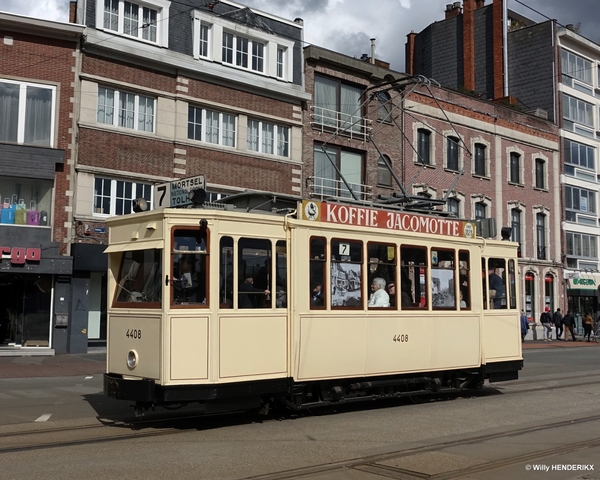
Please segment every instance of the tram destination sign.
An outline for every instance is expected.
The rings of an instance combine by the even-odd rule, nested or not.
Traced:
[[[311,221],[346,225],[358,227],[370,227],[398,231],[404,231],[454,237],[475,238],[475,223],[467,221],[444,217],[440,217],[366,207],[305,200],[301,206],[301,219]]]
[[[206,189],[205,175],[201,175],[183,179],[179,179],[154,186],[154,209],[186,206],[193,203],[189,198],[189,192],[201,188]]]

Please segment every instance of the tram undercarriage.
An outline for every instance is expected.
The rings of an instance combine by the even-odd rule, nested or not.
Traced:
[[[291,410],[295,410],[368,401],[481,389],[486,379],[491,382],[514,380],[518,378],[518,372],[522,367],[522,360],[488,364],[478,368],[365,378],[342,379],[308,382],[295,382],[290,378],[230,384],[173,386],[164,387],[149,379],[137,380],[124,379],[121,375],[104,374],[104,391],[109,398],[134,401],[137,415],[157,406],[168,408],[178,408],[197,402],[203,405],[206,414],[248,410],[268,411],[270,407],[282,404]]]

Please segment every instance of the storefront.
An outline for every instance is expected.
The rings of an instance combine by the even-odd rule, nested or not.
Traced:
[[[573,312],[577,323],[577,329],[581,331],[582,319],[586,313],[590,313],[595,320],[600,312],[600,305],[598,302],[598,288],[600,285],[600,274],[580,271],[574,272],[569,272],[565,271],[565,276],[567,280],[567,291],[568,309]]]

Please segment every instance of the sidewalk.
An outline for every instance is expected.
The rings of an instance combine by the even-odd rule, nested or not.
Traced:
[[[526,339],[522,344],[523,350],[528,349],[550,348],[581,347],[600,347],[600,344],[593,341],[588,343],[587,340],[582,340],[580,336],[574,343],[570,338],[569,341],[559,340],[554,339],[551,341],[547,342],[543,340],[530,340]]]
[[[73,376],[100,375],[106,372],[106,349],[95,349],[86,354],[82,354],[47,356],[8,356],[0,357],[0,379],[17,378],[52,377]]]

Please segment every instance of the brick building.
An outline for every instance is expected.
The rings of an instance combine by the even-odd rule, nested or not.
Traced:
[[[74,117],[77,93],[77,73],[79,66],[79,43],[84,30],[83,26],[42,20],[0,13],[0,151],[0,196],[1,200],[0,243],[2,254],[0,276],[3,294],[0,298],[0,343],[11,350],[30,347],[53,348],[60,352],[67,351],[70,304],[70,279],[72,271],[72,259],[69,255],[69,225],[72,193],[70,167],[74,160]]]
[[[382,61],[375,64],[349,57],[314,46],[305,48],[306,91],[314,94],[305,117],[304,156],[307,194],[317,198],[332,196],[350,197],[344,177],[358,199],[369,200],[396,195],[421,196],[441,204],[436,208],[454,212],[459,218],[472,219],[495,218],[499,235],[501,226],[511,226],[514,240],[520,243],[521,304],[532,316],[547,304],[561,305],[565,291],[559,286],[562,275],[560,230],[559,161],[558,127],[550,121],[472,96],[432,85],[401,73],[390,71]],[[386,164],[391,164],[394,175],[389,172]]]
[[[536,23],[507,9],[505,0],[495,0],[487,6],[483,0],[464,0],[447,6],[445,19],[430,25],[421,32],[408,34],[406,65],[407,71],[432,77],[445,86],[472,91],[485,98],[508,102],[523,111],[529,111],[553,121],[559,125],[561,137],[561,160],[557,172],[563,173],[559,187],[560,194],[562,255],[560,259],[564,266],[564,276],[561,280],[561,289],[566,292],[565,302],[555,304],[551,295],[545,294],[545,306],[567,308],[574,312],[580,324],[584,312],[592,312],[596,318],[600,310],[596,292],[600,283],[598,241],[600,237],[600,226],[598,222],[599,174],[598,158],[600,121],[598,93],[600,89],[600,46],[577,33],[572,25],[562,26],[555,20]],[[536,296],[535,283],[537,279],[533,274],[526,277],[526,290]]]
[[[301,129],[302,103],[310,97],[304,93],[302,70],[303,22],[287,20],[224,0],[213,4],[198,0],[183,3],[152,0],[141,2],[89,0],[73,4],[73,20],[87,26],[79,80],[81,94],[78,119],[77,159],[73,167],[72,252],[76,279],[73,284],[73,301],[85,304],[84,314],[74,320],[73,333],[78,335],[80,348],[86,349],[88,342],[105,340],[106,260],[102,254],[107,237],[104,218],[131,212],[132,200],[141,197],[153,204],[153,186],[176,179],[205,175],[210,199],[248,189],[300,196],[302,172]]]

